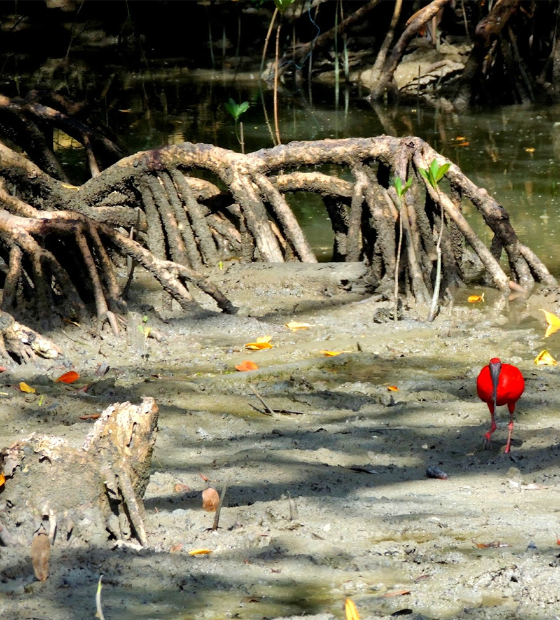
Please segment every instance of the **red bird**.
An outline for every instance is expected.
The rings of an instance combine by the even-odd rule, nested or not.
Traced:
[[[522,395],[525,385],[524,379],[519,369],[513,365],[503,364],[499,358],[492,358],[487,366],[482,369],[477,379],[477,392],[480,399],[487,403],[491,416],[491,428],[485,435],[485,443],[489,446],[492,433],[496,430],[495,415],[496,406],[501,406],[507,404],[510,416],[510,421],[508,427],[508,436],[505,453],[509,453],[513,426],[513,416],[516,403]]]

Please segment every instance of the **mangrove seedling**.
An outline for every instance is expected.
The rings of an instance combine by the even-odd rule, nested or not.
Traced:
[[[439,199],[441,211],[441,221],[436,250],[437,259],[436,276],[430,312],[428,316],[428,322],[432,322],[436,315],[438,307],[439,294],[441,278],[441,245],[444,223],[443,203]],[[447,163],[440,166],[434,157],[428,169],[419,168],[419,171],[426,181],[435,191],[439,198],[439,183],[450,168],[451,164]]]
[[[249,108],[249,102],[246,101],[238,104],[230,97],[228,101],[224,104],[226,109],[235,121],[235,130],[236,136],[241,147],[242,153],[244,153],[244,142],[243,123],[238,120]]]

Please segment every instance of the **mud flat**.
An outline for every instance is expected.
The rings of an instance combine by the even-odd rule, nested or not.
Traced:
[[[36,581],[27,548],[0,548],[0,616],[9,620],[94,618],[98,575],[103,574],[102,602],[106,620],[229,618],[256,619],[295,616],[342,619],[344,597],[353,598],[363,618],[385,618],[396,614],[416,618],[548,619],[560,615],[559,429],[560,383],[558,367],[537,367],[532,360],[544,347],[560,358],[560,335],[545,339],[542,319],[522,302],[498,312],[490,290],[484,304],[466,304],[467,290],[431,324],[424,323],[427,307],[403,307],[403,320],[383,322],[391,305],[369,295],[362,265],[267,265],[244,267],[232,263],[212,276],[241,309],[236,316],[219,315],[211,305],[185,312],[161,310],[161,293],[146,279],[135,287],[131,306],[157,334],[141,352],[104,332],[102,337],[70,326],[53,336],[82,378],[70,387],[52,380],[70,368],[56,361],[8,370],[0,376],[0,426],[3,446],[32,433],[63,436],[71,445],[80,445],[92,424],[90,417],[116,401],[139,402],[142,396],[154,396],[160,408],[159,429],[146,496],[148,546],[141,550],[88,548],[54,545],[47,582]],[[518,403],[511,454],[504,455],[508,414],[500,410],[492,450],[482,450],[482,437],[489,427],[488,410],[475,394],[477,372],[493,355],[518,366],[526,377],[526,392]],[[208,486],[227,488],[218,531],[211,531],[214,515],[202,510],[201,493]],[[271,336],[272,349],[248,352],[244,346],[262,336]],[[234,367],[247,359],[259,365],[257,371],[237,372]],[[447,480],[426,477],[429,465],[448,473]],[[291,321],[310,323],[310,329],[292,331],[284,326]],[[68,482],[69,492],[80,496],[79,474]],[[272,410],[285,412],[266,416],[253,388]],[[21,380],[38,390],[26,395],[15,388]],[[537,298],[528,306],[559,310]],[[110,366],[103,378],[94,374],[102,362]],[[190,556],[193,549],[211,549],[208,555]],[[345,351],[328,358],[321,351]],[[89,385],[86,395],[74,388]]]

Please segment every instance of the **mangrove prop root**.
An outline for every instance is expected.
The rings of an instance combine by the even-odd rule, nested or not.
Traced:
[[[74,211],[97,221],[100,238],[145,266],[158,278],[165,290],[185,306],[189,299],[185,284],[193,283],[212,296],[223,310],[232,311],[232,305],[195,270],[234,256],[244,261],[282,262],[288,260],[317,261],[314,253],[290,207],[290,194],[303,192],[321,196],[334,233],[333,257],[338,260],[365,261],[372,269],[372,280],[383,290],[393,282],[396,262],[398,215],[392,181],[397,175],[404,181],[412,175],[412,183],[400,211],[403,227],[402,258],[399,289],[413,294],[422,303],[432,298],[435,281],[437,237],[442,225],[442,297],[449,296],[453,288],[468,282],[462,266],[466,255],[473,255],[483,267],[486,279],[501,291],[509,290],[511,281],[529,290],[535,281],[555,286],[555,280],[537,256],[519,240],[504,208],[452,164],[446,175],[452,190],[435,192],[417,171],[427,168],[435,158],[441,166],[448,161],[418,137],[377,137],[290,143],[244,155],[210,145],[185,143],[171,145],[125,157],[79,187],[68,186],[43,172],[31,162],[0,144],[0,175],[22,201],[40,209]],[[504,252],[508,263],[508,274],[463,216],[462,204],[471,202],[495,236],[494,254]],[[127,229],[137,219],[136,208],[142,211],[140,239],[146,238],[149,250],[110,229],[121,217],[120,226]],[[7,199],[4,206],[22,217],[36,217]],[[7,274],[8,300],[17,297],[14,273]],[[114,288],[107,298],[109,310],[115,298]],[[114,217],[107,217],[111,208],[117,209]],[[93,238],[89,246],[98,254]],[[19,259],[14,251],[14,266]]]

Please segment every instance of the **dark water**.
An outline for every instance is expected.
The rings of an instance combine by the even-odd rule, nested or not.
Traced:
[[[366,92],[341,90],[336,102],[334,87],[313,87],[311,93],[307,88],[296,94],[280,93],[280,128],[282,141],[375,136],[383,133],[398,136],[417,135],[457,164],[478,185],[487,189],[506,209],[521,240],[534,249],[555,275],[560,277],[560,259],[557,250],[560,228],[558,213],[560,141],[560,107],[507,107],[490,110],[474,110],[459,114],[447,114],[420,107],[373,108],[365,99]],[[117,93],[108,91],[107,102],[100,101],[101,111],[108,123],[121,139],[127,153],[184,141],[210,143],[240,151],[232,120],[223,104],[231,97],[237,102],[250,101],[250,108],[242,117],[246,152],[272,146],[273,142],[266,126],[257,81],[234,84],[217,72],[195,80],[186,73],[169,77],[131,75]],[[289,198],[319,257],[328,260],[332,235],[322,202],[312,198],[308,201]],[[472,208],[465,212],[474,228],[489,244],[490,238],[476,209]],[[272,120],[272,95],[268,92],[265,97],[269,115]],[[77,154],[65,150],[66,159],[70,165]]]

